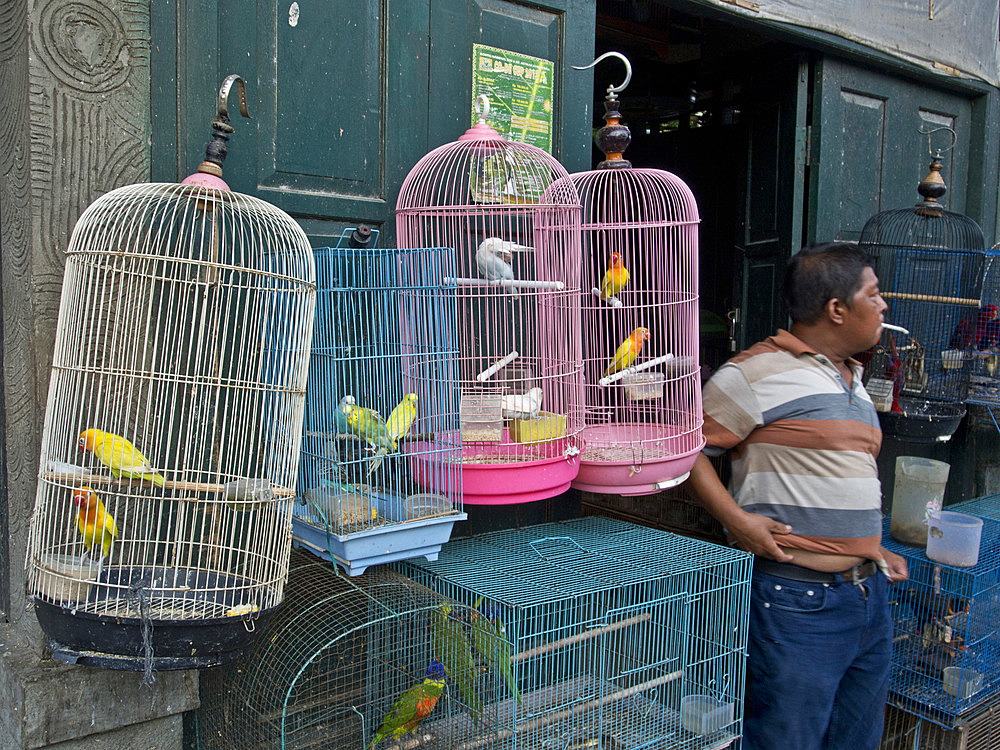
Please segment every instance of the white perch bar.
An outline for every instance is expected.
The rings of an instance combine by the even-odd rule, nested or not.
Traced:
[[[605,299],[601,297],[601,290],[595,287],[593,287],[591,291],[593,295],[602,301],[605,302],[615,308],[620,308],[624,306],[621,300],[614,296],[611,296]]]
[[[481,372],[476,377],[479,382],[484,382],[494,375],[501,369],[511,363],[521,355],[515,350],[505,357]]]
[[[623,370],[602,378],[598,382],[600,386],[605,387],[621,379],[627,375],[649,369],[658,365],[674,359],[674,354],[667,354],[662,356],[649,360],[640,364],[629,367]]]
[[[886,323],[882,322],[882,328],[886,329],[899,332],[905,335],[910,335],[910,331],[904,327]]]
[[[445,277],[443,282],[447,285],[466,286],[478,287],[483,286],[499,286],[510,289],[536,289],[562,291],[566,288],[562,281],[513,280],[489,280],[478,278],[452,277]]]

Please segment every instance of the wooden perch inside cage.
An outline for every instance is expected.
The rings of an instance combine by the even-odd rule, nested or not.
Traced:
[[[885,299],[897,299],[901,300],[951,304],[974,307],[981,307],[982,303],[981,299],[971,298],[963,298],[946,296],[898,292],[881,292],[881,296]]]
[[[512,662],[524,661],[568,646],[576,644],[643,622],[647,621],[651,618],[651,614],[646,612],[606,626],[595,628],[517,653],[512,658]]]
[[[150,488],[154,487],[151,481],[128,478],[118,478],[108,475],[70,473],[63,472],[44,472],[42,478],[53,482],[77,485],[84,484],[94,486],[103,486],[122,485],[133,487]],[[163,486],[163,490],[221,495],[225,494],[228,483],[193,482],[166,479]],[[276,498],[294,496],[294,490],[290,488],[271,486],[271,493]],[[249,499],[239,499],[238,502],[253,502]],[[189,503],[191,498],[185,498]]]

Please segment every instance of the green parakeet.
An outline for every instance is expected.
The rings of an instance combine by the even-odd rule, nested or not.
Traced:
[[[473,641],[478,653],[484,658],[491,668],[499,670],[503,676],[511,692],[519,704],[523,701],[513,676],[511,668],[511,645],[508,640],[504,625],[495,614],[479,615],[477,611],[471,622]],[[477,610],[482,599],[476,602]]]
[[[434,709],[443,692],[445,683],[443,665],[434,659],[427,668],[427,676],[422,682],[406,690],[396,701],[378,729],[367,750],[373,750],[382,740],[390,737],[396,738],[415,731],[419,725]]]
[[[477,667],[471,646],[461,622],[451,616],[452,608],[448,605],[443,605],[432,614],[433,624],[433,645],[434,653],[442,662],[446,673],[455,684],[474,718],[477,720],[482,710],[482,706],[477,683]]]

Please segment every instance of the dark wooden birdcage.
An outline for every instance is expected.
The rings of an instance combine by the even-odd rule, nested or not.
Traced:
[[[870,218],[862,230],[859,245],[873,258],[883,297],[887,301],[886,321],[909,331],[885,330],[866,363],[865,383],[880,413],[884,433],[910,442],[932,442],[949,438],[964,415],[972,365],[992,329],[1000,336],[1000,321],[984,319],[991,312],[982,299],[986,251],[982,229],[972,218],[946,210],[940,201],[947,188],[941,176],[941,155],[939,151],[917,189],[923,199],[915,206],[885,211]]]

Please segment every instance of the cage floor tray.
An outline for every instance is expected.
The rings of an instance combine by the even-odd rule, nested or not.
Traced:
[[[90,587],[86,600],[73,603],[50,601],[37,593],[33,598],[37,620],[47,637],[55,659],[69,663],[131,671],[143,671],[146,660],[143,638],[145,627],[139,612],[145,610],[151,649],[150,662],[154,670],[202,668],[224,664],[242,655],[270,616],[276,603],[271,596],[254,602],[243,600],[251,588],[246,580],[201,570],[121,567],[104,568]]]
[[[511,440],[506,428],[498,442],[466,442],[461,447],[460,464],[462,475],[463,503],[471,505],[504,505],[526,503],[556,497],[569,489],[579,470],[580,464],[578,457],[565,455],[568,445],[564,438],[544,442],[518,443]],[[439,435],[440,444],[429,444],[429,448],[411,457],[411,466],[416,480],[423,486],[434,489],[435,478],[442,475],[442,463],[448,464],[444,471],[450,470],[452,453],[446,449],[458,439],[457,433]]]
[[[437,560],[441,548],[450,538],[454,524],[467,518],[467,513],[452,512],[446,515],[403,522],[389,523],[366,530],[340,535],[311,523],[303,518],[293,517],[293,543],[325,560],[337,563],[351,576],[363,574],[368,567],[423,556],[429,561]]]
[[[594,750],[623,750],[627,748],[642,748],[652,750],[722,750],[732,745],[739,735],[723,729],[708,735],[696,735],[683,729],[679,711],[670,709],[656,700],[656,691],[622,696],[628,689],[585,675],[524,694],[520,705],[512,698],[485,706],[482,719],[477,723],[466,713],[427,722],[418,729],[415,737],[380,743],[379,750],[411,750],[429,748],[436,750],[473,750],[480,748],[511,750],[527,748],[586,748]]]
[[[572,484],[575,489],[596,493],[632,496],[658,492],[685,479],[704,445],[704,438],[700,438],[698,447],[689,448],[692,437],[690,432],[678,433],[677,428],[667,425],[617,423],[585,427],[581,435],[585,446],[581,458],[580,472]]]

